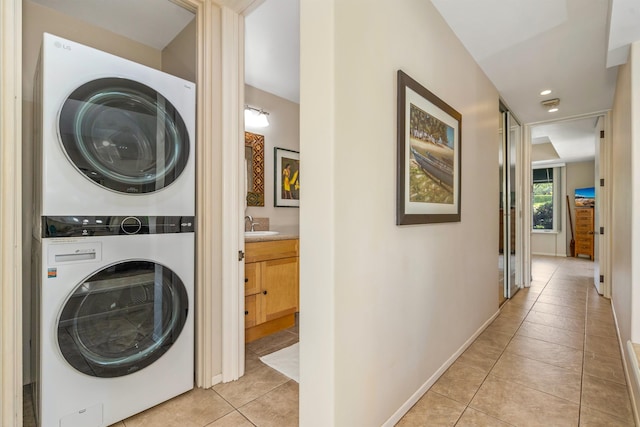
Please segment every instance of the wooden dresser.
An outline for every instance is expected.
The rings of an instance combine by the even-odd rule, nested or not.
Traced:
[[[576,217],[575,252],[576,257],[580,255],[587,255],[592,261],[594,258],[594,209],[590,207],[576,207]]]
[[[279,240],[245,243],[246,256],[245,260],[245,342],[249,342],[278,331],[295,325],[295,314],[298,310],[299,302],[299,276],[298,239]]]

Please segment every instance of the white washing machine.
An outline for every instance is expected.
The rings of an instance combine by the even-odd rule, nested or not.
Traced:
[[[163,215],[186,216],[195,214],[195,118],[196,96],[194,83],[101,51],[45,33],[36,74],[34,96],[36,106],[35,131],[37,161],[34,166],[36,177],[36,216],[95,215]]]
[[[101,427],[110,425],[194,388],[194,247],[193,217],[78,217],[48,217],[43,219],[42,235],[34,259],[35,268],[40,270],[36,277],[34,305],[35,318],[34,403],[39,424],[43,427]]]

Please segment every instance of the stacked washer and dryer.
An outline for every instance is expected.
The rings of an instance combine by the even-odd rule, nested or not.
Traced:
[[[195,133],[195,84],[163,72],[45,33],[36,78],[34,244],[34,319],[33,342],[34,400],[39,426],[96,427],[107,426],[193,388],[194,374],[194,235],[195,189],[194,141]]]

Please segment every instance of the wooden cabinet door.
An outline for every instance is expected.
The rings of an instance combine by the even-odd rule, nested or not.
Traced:
[[[260,279],[261,263],[245,263],[245,278],[244,282],[245,290],[245,296],[257,294],[260,290]]]
[[[262,293],[258,295],[261,300],[261,321],[269,321],[298,311],[297,307],[298,303],[298,257],[290,257],[281,259],[266,261],[262,262]]]
[[[257,305],[256,301],[257,295],[253,295],[245,297],[245,329],[255,326],[257,323]]]

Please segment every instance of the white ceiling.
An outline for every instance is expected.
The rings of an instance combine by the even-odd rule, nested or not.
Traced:
[[[541,164],[545,162],[549,163],[562,162],[574,162],[592,160],[595,154],[595,143],[600,131],[596,128],[597,118],[591,117],[567,121],[546,123],[534,126],[531,131],[532,153],[532,161]],[[546,143],[552,145],[556,155],[555,159],[551,153],[544,151]]]
[[[252,86],[299,104],[299,86],[300,82],[299,69],[300,32],[299,27],[299,0],[265,0],[260,6],[252,11],[245,19],[245,82]]]
[[[640,39],[640,1],[634,0],[431,0],[458,37],[498,89],[502,98],[523,124],[543,122],[605,111],[611,108],[617,75],[617,67],[607,68],[607,62],[614,65],[626,62],[626,50],[629,42]],[[551,142],[561,161],[570,162],[593,158],[595,150],[595,118],[535,126],[532,131],[539,142]],[[539,102],[551,98],[560,98],[559,112],[550,114]],[[552,89],[552,95],[542,96],[538,94],[545,89]]]
[[[57,10],[65,14],[121,35],[156,49],[161,50],[175,38],[194,17],[193,13],[167,0],[107,0],[31,0],[40,5]]]

